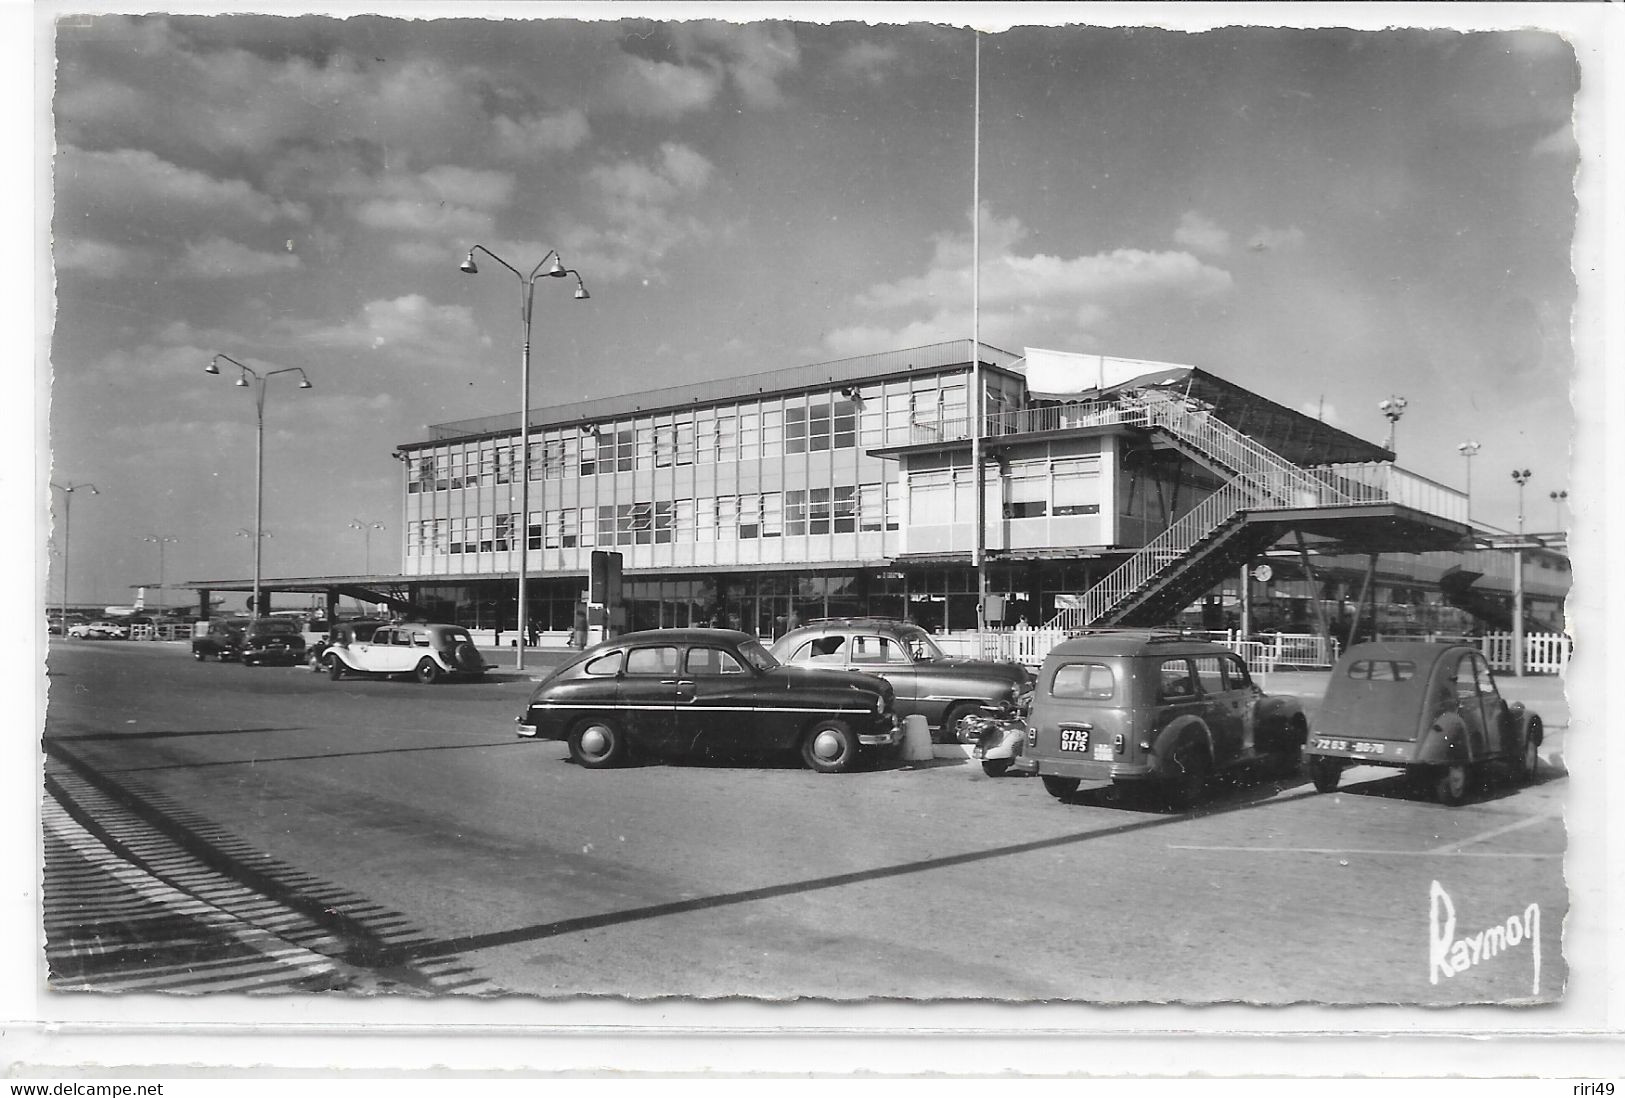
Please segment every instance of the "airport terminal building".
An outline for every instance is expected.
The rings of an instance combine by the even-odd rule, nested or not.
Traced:
[[[1257,628],[1339,631],[1364,605],[1377,628],[1466,632],[1509,612],[1511,555],[1470,524],[1463,493],[1398,468],[1391,452],[1194,367],[1034,350],[1020,356],[985,345],[963,340],[530,410],[529,514],[519,514],[519,414],[432,425],[426,437],[401,444],[402,562],[400,576],[354,582],[435,617],[481,629],[515,629],[519,538],[526,538],[529,616],[536,631],[563,635],[575,625],[594,549],[622,553],[624,629],[721,624],[775,637],[802,620],[860,614],[906,617],[938,631],[978,627],[975,466],[982,466],[982,552],[988,592],[1005,596],[1002,624],[1067,627],[1171,622],[1223,628],[1245,594]],[[1569,582],[1566,557],[1537,540],[1524,542],[1524,591],[1532,621],[1558,623]],[[983,382],[986,420],[973,447],[972,377]]]

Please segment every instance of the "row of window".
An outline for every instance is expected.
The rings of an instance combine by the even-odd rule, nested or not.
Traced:
[[[549,432],[530,443],[529,479],[559,479],[608,473],[776,457],[881,445],[914,429],[962,425],[967,416],[966,387],[961,383],[937,389],[858,392],[852,397],[823,394],[730,407],[701,409],[645,419]],[[423,454],[414,459],[407,490],[416,493],[507,483],[517,472],[517,443],[487,441]]]
[[[900,484],[889,482],[687,499],[638,502],[532,512],[527,532],[528,549],[590,548],[624,545],[684,543],[898,530],[901,507]],[[499,514],[418,520],[407,524],[407,555],[428,555],[502,552],[517,548],[518,515]]]
[[[1098,456],[1075,458],[1010,461],[1004,483],[1004,518],[1093,515],[1099,513],[1101,461]],[[911,524],[932,525],[974,520],[973,474],[968,466],[910,473]]]

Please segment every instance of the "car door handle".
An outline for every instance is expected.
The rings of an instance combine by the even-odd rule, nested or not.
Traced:
[[[687,686],[691,687],[695,685],[695,680],[688,680],[672,679],[670,680],[660,680],[660,685],[666,685]]]

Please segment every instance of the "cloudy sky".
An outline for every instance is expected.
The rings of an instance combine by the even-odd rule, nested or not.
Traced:
[[[55,25],[51,479],[98,486],[72,508],[72,601],[128,602],[130,585],[156,580],[161,535],[167,580],[247,576],[252,553],[254,407],[250,393],[202,370],[217,351],[266,369],[304,367],[314,389],[274,379],[267,404],[266,576],[359,572],[366,546],[351,520],[385,523],[370,545],[375,571],[399,562],[398,443],[422,438],[424,424],[509,411],[518,404],[519,283],[492,263],[473,279],[456,268],[474,242],[527,269],[554,247],[585,278],[593,300],[574,302],[564,282],[538,286],[535,385],[538,405],[969,337],[974,69],[971,32],[948,25],[201,16],[73,16]],[[1397,441],[1402,466],[1461,488],[1461,440],[1483,443],[1473,470],[1474,515],[1508,529],[1517,521],[1512,467],[1530,466],[1529,527],[1557,524],[1549,492],[1568,488],[1576,145],[1570,122],[1582,70],[1568,41],[1548,31],[1041,28],[987,34],[982,43],[982,339],[1013,351],[1042,347],[1193,364],[1380,443],[1388,428],[1376,405],[1394,393],[1410,401]]]

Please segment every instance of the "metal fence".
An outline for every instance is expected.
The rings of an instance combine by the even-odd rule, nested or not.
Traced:
[[[1289,669],[1329,669],[1336,661],[1341,647],[1337,641],[1313,634],[1273,634],[1242,637],[1235,631],[1196,632],[1189,635],[1222,644],[1243,657],[1252,673]],[[1019,663],[1035,669],[1041,665],[1053,647],[1076,634],[1070,630],[1045,628],[1017,629],[980,632],[970,631],[933,636],[946,655]]]

